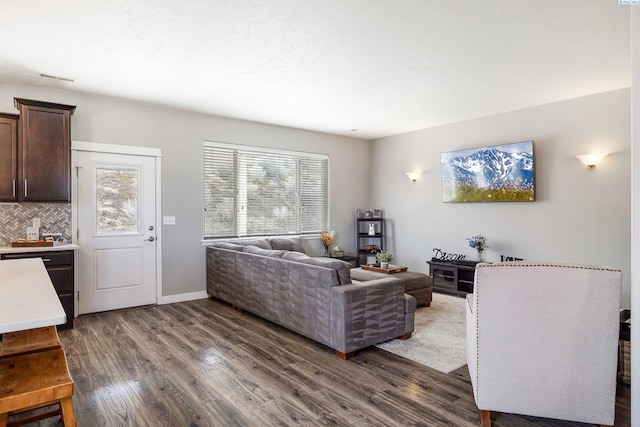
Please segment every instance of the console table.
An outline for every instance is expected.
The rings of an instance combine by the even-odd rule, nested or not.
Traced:
[[[433,283],[433,291],[455,295],[462,296],[473,292],[473,288],[475,271],[475,265],[479,262],[471,261],[457,261],[451,262],[431,260],[426,262],[430,265],[430,273]]]

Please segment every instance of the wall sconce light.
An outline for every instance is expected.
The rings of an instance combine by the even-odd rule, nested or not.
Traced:
[[[415,183],[419,177],[424,173],[422,172],[406,172],[406,174],[409,178],[411,181]]]
[[[608,153],[600,153],[596,154],[585,154],[576,156],[583,164],[589,168],[594,168],[601,162],[604,157],[608,155]]]

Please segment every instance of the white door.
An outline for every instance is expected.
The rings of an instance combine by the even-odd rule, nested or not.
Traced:
[[[77,151],[77,242],[80,247],[78,262],[78,313],[82,314],[156,303],[156,180],[155,157],[146,156]]]

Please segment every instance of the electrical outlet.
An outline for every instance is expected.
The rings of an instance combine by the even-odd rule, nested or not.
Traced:
[[[35,217],[37,218],[33,218],[32,222],[32,226],[36,228],[39,228],[41,224],[40,219],[41,218]]]

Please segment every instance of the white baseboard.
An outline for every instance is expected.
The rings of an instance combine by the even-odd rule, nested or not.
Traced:
[[[197,291],[199,292],[194,292],[165,296],[161,297],[160,301],[158,301],[159,306],[160,305],[174,303],[187,301],[208,298],[208,295],[206,291]]]

